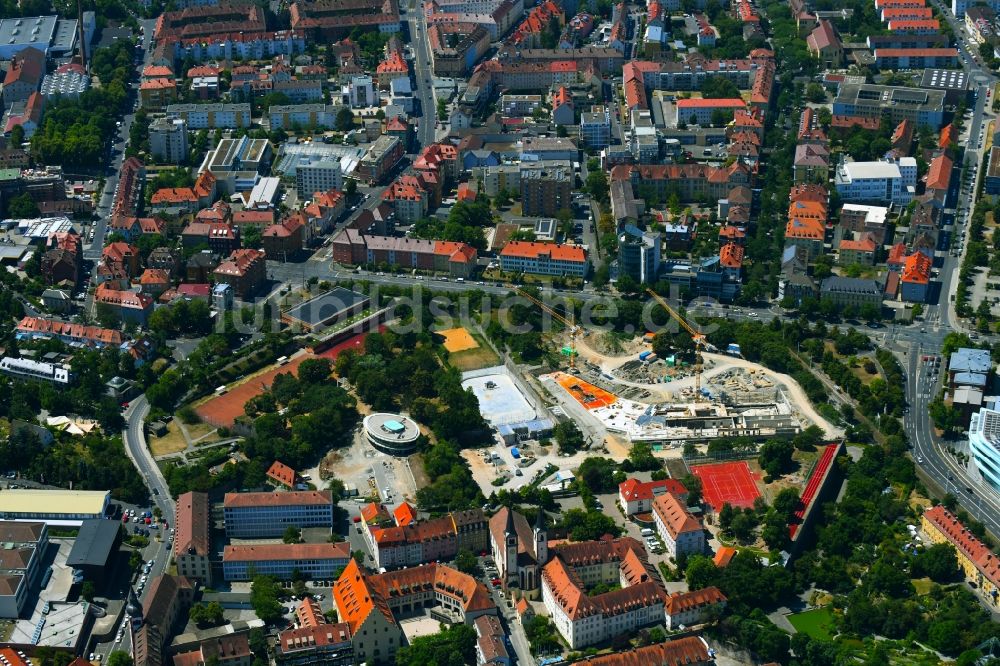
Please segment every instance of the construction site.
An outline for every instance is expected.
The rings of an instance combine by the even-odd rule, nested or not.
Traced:
[[[567,358],[567,371],[540,373],[533,378],[557,403],[570,408],[577,419],[631,442],[647,442],[662,447],[683,446],[687,442],[702,443],[721,437],[746,437],[761,439],[777,436],[793,436],[809,425],[819,425],[830,438],[841,434],[838,428],[826,421],[811,405],[801,388],[791,377],[774,372],[742,358],[736,345],[731,345],[726,354],[719,353],[698,330],[654,294],[667,311],[691,337],[695,347],[694,356],[659,358],[652,350],[653,333],[620,341],[619,349],[626,355],[612,355],[601,349],[597,333],[592,335],[538,301],[534,303],[562,321],[566,329],[553,340]]]

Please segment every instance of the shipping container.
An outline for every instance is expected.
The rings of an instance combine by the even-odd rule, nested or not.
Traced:
[[[644,351],[639,354],[639,358],[640,360],[644,360],[652,354],[652,351],[648,350]]]
[[[521,455],[519,450],[518,447],[513,447],[511,450],[511,454],[513,458],[518,459]]]

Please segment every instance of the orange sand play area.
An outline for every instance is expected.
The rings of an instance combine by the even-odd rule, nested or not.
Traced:
[[[448,352],[455,353],[472,349],[478,348],[479,344],[466,329],[462,327],[442,330],[435,332],[445,338],[443,345]]]

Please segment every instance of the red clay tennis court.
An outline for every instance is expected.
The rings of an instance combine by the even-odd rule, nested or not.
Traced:
[[[720,511],[724,504],[728,503],[735,508],[752,508],[755,499],[761,495],[757,487],[756,480],[746,461],[731,462],[703,465],[691,467],[691,472],[701,479],[703,487],[703,496],[716,512]]]

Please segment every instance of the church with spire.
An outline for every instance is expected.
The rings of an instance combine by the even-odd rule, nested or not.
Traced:
[[[504,507],[491,518],[489,523],[490,551],[499,573],[499,577],[505,590],[518,589],[527,597],[537,599],[539,594],[541,569],[549,558],[547,533],[544,523],[545,512],[539,509],[534,527],[530,526],[526,518],[521,514]]]

